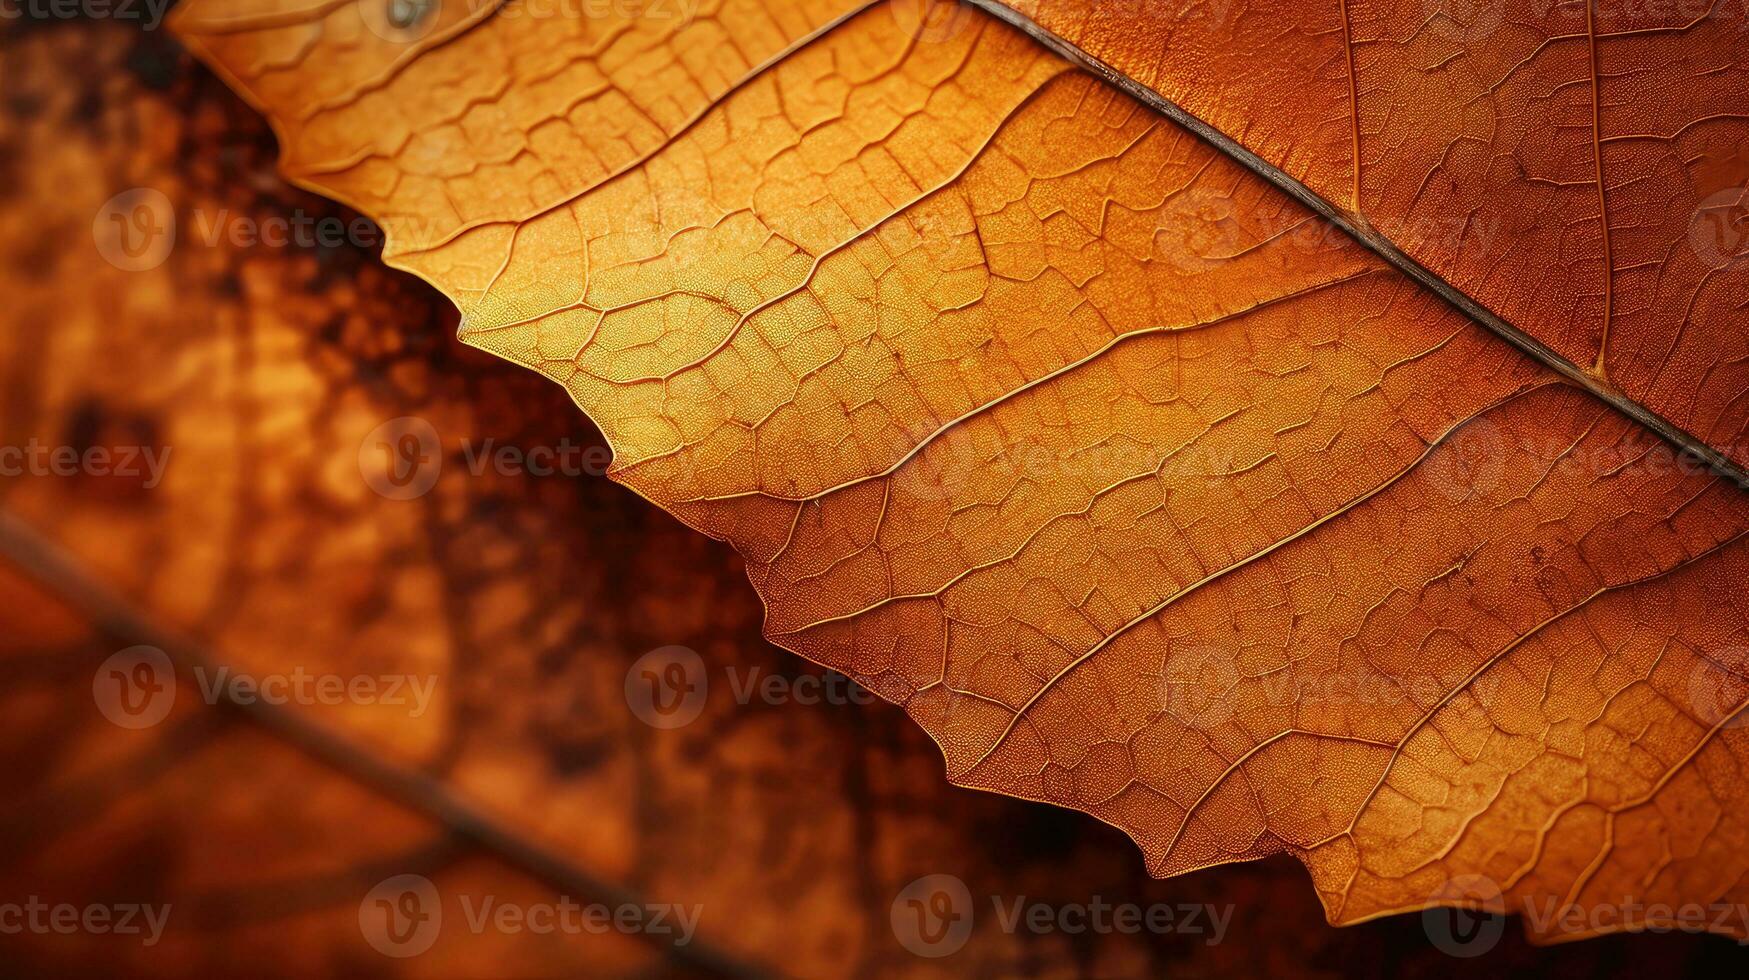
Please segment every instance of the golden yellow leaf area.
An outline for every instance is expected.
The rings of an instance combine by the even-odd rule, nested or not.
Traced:
[[[1434,905],[1500,903],[1547,939],[1669,924],[1688,907],[1749,901],[1745,703],[1749,698],[1749,494],[1685,463],[1648,431],[1526,357],[1192,134],[990,17],[948,4],[878,4],[856,13],[788,3],[749,21],[715,9],[628,52],[591,20],[484,17],[411,58],[387,40],[329,70],[326,31],[352,11],[249,33],[219,29],[221,0],[181,7],[180,33],[278,119],[329,118],[321,154],[292,136],[287,176],[383,215],[396,239],[389,261],[431,280],[463,310],[463,339],[561,382],[615,447],[615,478],[745,555],[774,641],[896,700],[939,742],[954,781],[1084,810],[1130,833],[1157,875],[1287,851],[1303,858],[1333,922]],[[627,105],[680,101],[639,143],[565,115],[530,63],[595,77]],[[660,65],[751,66],[738,78],[669,92]],[[433,194],[404,189],[420,167],[458,175]],[[474,95],[444,83],[455,62],[472,60]],[[1741,918],[1718,916],[1697,927],[1742,934]],[[329,74],[320,95],[288,80]]]

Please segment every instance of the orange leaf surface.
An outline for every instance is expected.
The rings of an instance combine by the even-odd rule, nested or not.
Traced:
[[[946,4],[716,6],[685,19],[434,14],[432,23],[373,29],[368,4],[242,16],[225,0],[190,0],[176,14],[178,33],[276,121],[290,178],[381,217],[394,237],[386,258],[437,285],[462,310],[462,339],[561,382],[615,448],[614,478],[743,553],[775,643],[857,677],[904,708],[941,746],[954,781],[1084,810],[1128,832],[1157,876],[1287,851],[1304,861],[1332,922],[1442,904],[1505,904],[1548,939],[1667,923],[1681,905],[1746,902],[1749,662],[1749,493],[1680,456],[1597,379],[1537,358],[1325,221],[1260,171],[994,17]],[[1341,169],[1351,115],[1314,89],[1345,80],[1343,49],[1326,65],[1271,54],[1282,24],[1184,17],[1187,31],[1213,31],[1183,85],[1230,112],[1203,114],[1325,196],[1356,186],[1370,227],[1399,232],[1421,220],[1398,168]],[[1512,228],[1433,267],[1571,360],[1611,306],[1608,374],[1622,389],[1663,326],[1627,327],[1629,310],[1664,311],[1644,288],[1594,296],[1567,156],[1555,170],[1513,176],[1549,200],[1508,204]],[[1706,279],[1677,343],[1726,375],[1737,354],[1719,336],[1741,312],[1729,273]],[[1658,375],[1700,414],[1684,417],[1648,394],[1645,403],[1712,440],[1741,398],[1712,404],[1712,372]],[[1489,189],[1504,181],[1454,140],[1450,171]],[[1526,99],[1542,133],[1567,121]],[[1330,117],[1313,124],[1290,112],[1316,103]],[[1624,244],[1612,268],[1643,274]],[[1305,37],[1330,41],[1310,12]],[[1596,914],[1634,905],[1639,920]]]
[[[0,282],[10,302],[0,341],[0,445],[138,446],[161,452],[155,476],[6,474],[0,480],[0,706],[11,727],[0,751],[0,893],[7,903],[142,901],[171,910],[155,945],[121,934],[5,932],[0,949],[9,973],[45,976],[352,975],[425,977],[751,975],[957,976],[961,972],[1144,975],[1171,969],[1278,974],[1321,959],[1442,961],[1412,921],[1341,934],[1319,929],[1317,904],[1290,862],[1256,866],[1218,882],[1150,881],[1122,836],[1067,812],[948,786],[927,740],[896,708],[806,702],[809,666],[759,640],[759,607],[733,555],[604,479],[470,467],[469,450],[601,445],[562,391],[531,373],[453,343],[454,311],[428,288],[382,268],[359,242],[312,249],[240,244],[227,232],[301,219],[328,225],[353,216],[272,178],[273,141],[261,120],[166,39],[93,22],[20,32],[0,26],[0,59],[17,74],[0,107]],[[1232,912],[1228,937],[1289,927],[1289,943],[1209,942],[1209,934],[1072,936],[1003,932],[985,911],[977,937],[948,962],[917,957],[890,928],[890,905],[909,881],[933,872],[959,875],[975,893],[1068,903],[1117,892],[1138,903],[1206,903]],[[573,934],[467,928],[461,896],[518,904],[641,900],[699,909],[695,933]],[[153,270],[116,269],[93,245],[92,217],[117,187],[157,187],[175,204],[181,243]],[[677,643],[694,648],[711,666],[709,695],[686,727],[655,731],[627,707],[623,681],[644,652]],[[171,710],[155,725],[121,728],[93,697],[111,655],[146,642],[181,658]],[[254,677],[410,678],[424,696],[353,703],[206,703],[218,670]],[[424,875],[446,899],[443,926],[426,952],[403,959],[362,907],[383,880]],[[386,498],[368,434],[388,420],[415,415],[433,427],[443,459],[419,498]],[[782,699],[738,699],[735,680],[794,684]],[[1541,952],[1507,944],[1499,956],[1533,963]]]
[[[1574,366],[1601,390],[1642,406],[1741,467],[1749,465],[1749,97],[1749,7],[1739,0],[1614,3],[1602,0],[1340,0],[1281,6],[1222,0],[1177,7],[1116,0],[992,0],[1030,18],[1041,28],[1237,141]]]

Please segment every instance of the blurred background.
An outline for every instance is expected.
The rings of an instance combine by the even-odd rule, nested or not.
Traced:
[[[1499,970],[1592,977],[1713,970],[1742,956],[1730,940],[1697,935],[1621,936],[1551,948],[1529,947],[1517,927],[1438,913],[1331,929],[1300,866],[1286,858],[1155,882],[1124,835],[1081,815],[948,786],[937,749],[894,708],[762,642],[759,606],[734,556],[602,477],[602,440],[556,385],[454,342],[455,312],[429,287],[378,265],[375,227],[278,179],[267,125],[178,47],[145,0],[0,0],[0,712],[0,969],[8,975],[402,975],[427,977],[685,975],[1374,976]]]

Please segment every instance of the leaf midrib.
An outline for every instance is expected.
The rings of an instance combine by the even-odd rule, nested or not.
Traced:
[[[1415,259],[1388,238],[1236,140],[1144,84],[998,0],[964,0],[971,5],[1009,25],[1192,132],[1215,149],[1324,218],[1386,262],[1528,356],[1556,372],[1688,454],[1705,462],[1716,473],[1749,491],[1749,471],[1715,448],[1530,335]]]

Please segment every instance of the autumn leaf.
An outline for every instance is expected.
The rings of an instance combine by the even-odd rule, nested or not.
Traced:
[[[1128,0],[998,0],[991,8],[1021,14],[1045,33],[1131,81],[1138,90],[1238,141],[1375,241],[1400,251],[1572,369],[1600,394],[1651,415],[1740,467],[1749,462],[1749,203],[1749,7],[1738,0],[1654,4],[1537,0],[1354,0],[1277,7],[1217,0],[1183,9]]]
[[[39,975],[349,974],[471,977],[795,974],[948,975],[899,944],[887,921],[893,896],[920,874],[955,873],[978,892],[1068,903],[1102,893],[1139,902],[1237,905],[1233,931],[1296,924],[1294,945],[1206,944],[1202,937],[1106,936],[1093,954],[1064,937],[1005,933],[989,923],[952,964],[987,970],[1162,972],[1193,957],[1208,970],[1266,972],[1321,954],[1439,958],[1410,926],[1321,942],[1315,903],[1292,867],[1258,868],[1215,889],[1148,880],[1121,836],[1043,807],[948,787],[925,737],[897,711],[735,698],[736,679],[801,681],[803,663],[760,642],[758,604],[731,554],[604,479],[470,468],[469,448],[601,447],[561,390],[534,375],[453,343],[454,311],[421,284],[383,269],[359,243],[311,248],[237,245],[235,232],[302,218],[319,229],[354,217],[272,179],[273,142],[262,121],[166,40],[92,23],[0,35],[0,57],[17,76],[0,108],[0,276],[10,302],[0,342],[0,446],[146,447],[169,456],[156,477],[7,475],[0,482],[0,703],[11,727],[0,756],[0,893],[6,903],[145,903],[171,911],[153,945],[128,935],[6,933],[0,940],[9,972]],[[457,895],[509,903],[672,902],[702,909],[695,934],[568,935],[467,929]],[[110,194],[133,185],[156,188],[175,205],[180,243],[152,270],[117,269],[94,247],[93,220]],[[641,654],[680,643],[711,665],[711,695],[685,729],[655,731],[626,706],[622,685]],[[220,670],[234,677],[413,678],[426,699],[247,705],[206,701]],[[178,658],[176,693],[155,725],[121,728],[93,700],[110,659],[144,643]],[[382,881],[424,876],[448,899],[445,927],[422,954],[400,959],[362,907]],[[391,499],[367,437],[387,421],[420,417],[439,438],[422,496]]]
[[[1004,18],[950,4],[720,4],[670,18],[627,8],[587,17],[443,6],[385,29],[371,4],[238,12],[223,0],[179,7],[177,32],[276,124],[288,178],[378,216],[393,235],[385,260],[431,281],[461,308],[463,340],[561,382],[615,449],[614,478],[743,554],[776,643],[855,677],[903,707],[940,745],[953,781],[1082,810],[1125,830],[1158,876],[1285,852],[1301,859],[1334,923],[1451,903],[1513,909],[1545,940],[1678,924],[1679,909],[1744,903],[1749,616],[1749,496],[1735,482],[1744,415],[1742,269],[1736,250],[1693,248],[1692,221],[1715,222],[1742,161],[1724,151],[1736,118],[1706,103],[1741,89],[1739,22],[1566,28],[1569,6],[1511,13],[1501,48],[1412,3],[1389,14],[1356,3],[1278,16],[1218,2],[1182,12],[1049,4]],[[1722,915],[1691,927],[1742,934],[1743,922]]]
[[[265,124],[164,38],[94,21],[0,34],[0,58],[17,73],[0,110],[0,274],[10,301],[0,341],[0,445],[151,446],[170,455],[158,477],[12,475],[0,481],[0,701],[7,718],[0,896],[77,904],[143,901],[172,911],[156,945],[119,935],[6,934],[0,944],[15,973],[179,976],[212,971],[300,975],[316,971],[424,976],[780,973],[954,976],[977,972],[1141,976],[1169,971],[1287,975],[1459,969],[1410,917],[1329,931],[1298,866],[1285,857],[1210,875],[1151,880],[1122,835],[1072,812],[947,786],[927,737],[892,707],[736,700],[736,677],[801,680],[807,665],[760,642],[757,603],[732,555],[605,480],[469,470],[469,443],[536,448],[597,439],[560,389],[523,370],[449,342],[455,314],[428,288],[376,266],[364,242],[274,245],[247,231],[352,224],[356,217],[276,181]],[[458,894],[534,907],[559,900],[671,900],[703,907],[695,938],[678,949],[662,935],[570,937],[467,929]],[[234,675],[379,677],[407,670],[433,686],[429,705],[208,705],[203,687],[223,667]],[[991,898],[1074,909],[1100,897],[1150,908],[1210,907],[1229,919],[1224,943],[1200,934],[1005,932]],[[678,642],[695,648],[713,670],[702,714],[683,729],[652,731],[627,710],[620,685],[645,650]],[[182,666],[173,711],[148,728],[119,728],[93,699],[110,657],[141,642],[205,660],[204,678]],[[962,879],[979,905],[977,931],[953,957],[922,959],[895,934],[889,910],[909,881],[946,872]],[[106,196],[137,185],[159,189],[175,209],[179,243],[151,270],[117,269],[93,243]],[[449,901],[441,935],[418,957],[387,958],[361,908],[381,882],[425,875]],[[411,414],[438,430],[444,463],[422,497],[390,500],[360,454],[371,429]],[[1685,961],[1698,970],[1725,947],[1698,936],[1603,942],[1559,952],[1564,968],[1631,975]],[[1558,958],[1505,935],[1487,962],[1529,970]]]

